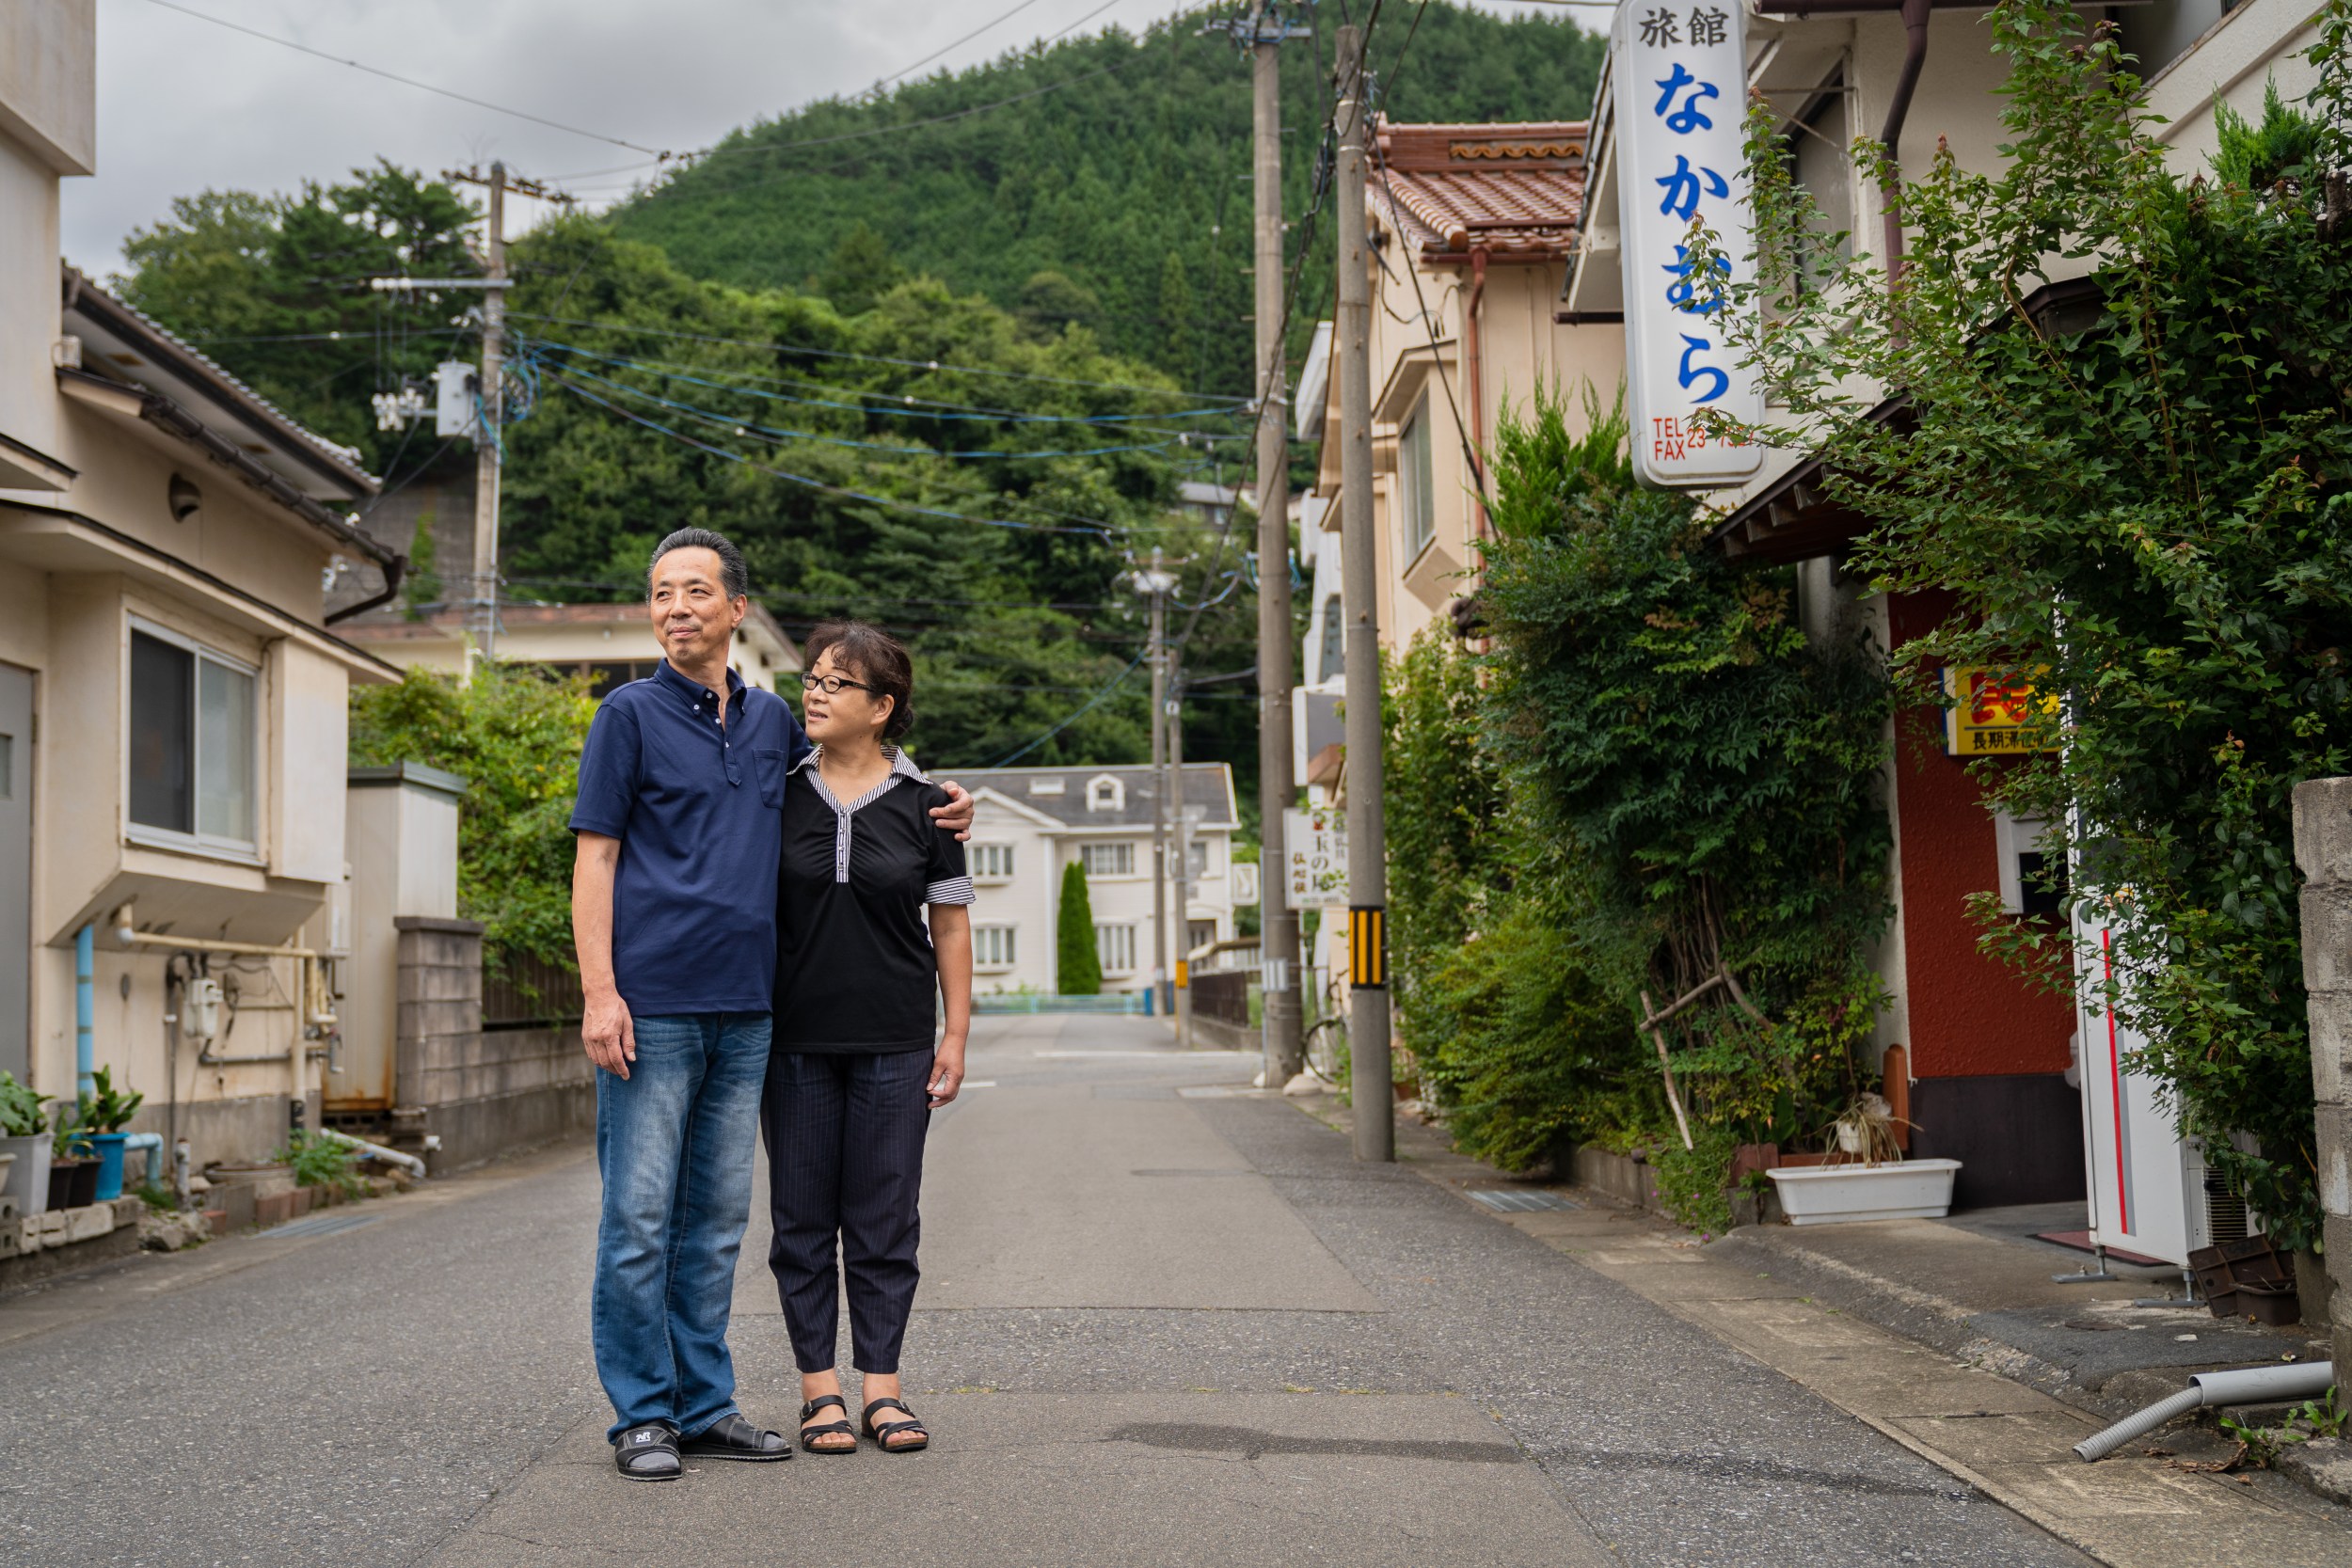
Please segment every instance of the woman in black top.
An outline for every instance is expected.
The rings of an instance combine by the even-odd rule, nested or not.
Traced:
[[[893,744],[911,723],[911,662],[903,646],[873,626],[848,621],[818,626],[806,641],[805,727],[818,748],[793,773],[785,791],[773,1044],[763,1107],[774,1231],[771,1258],[803,1383],[802,1444],[811,1453],[851,1452],[858,1446],[836,1375],[836,1236],[847,1282],[854,1363],[862,1375],[864,1433],[893,1453],[925,1448],[929,1435],[899,1399],[898,1355],[917,1281],[918,1200],[925,1133],[931,1110],[954,1101],[962,1081],[970,1015],[972,889],[961,844],[933,827],[927,811],[946,799]],[[934,1042],[934,995],[945,1000],[945,1028]]]

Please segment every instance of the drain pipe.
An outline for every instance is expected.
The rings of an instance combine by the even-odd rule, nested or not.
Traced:
[[[1899,143],[1928,52],[1929,21],[1933,0],[1762,0],[1756,8],[1764,15],[1799,20],[1836,15],[1899,13],[1905,34],[1905,53],[1880,139],[1887,159],[1889,179],[1882,187],[1882,246],[1890,292],[1901,269],[1904,246],[1900,212]]]
[[[1463,312],[1464,381],[1470,428],[1468,443],[1473,466],[1471,475],[1476,491],[1474,509],[1477,540],[1482,541],[1491,533],[1484,470],[1483,341],[1483,303],[1487,282],[1489,252],[1483,245],[1470,250],[1471,285]]]
[[[2332,1361],[2194,1374],[2190,1387],[2122,1419],[2074,1447],[2075,1451],[2086,1463],[2102,1459],[2128,1442],[2156,1430],[2178,1417],[2202,1407],[2282,1402],[2323,1396],[2336,1383]]]
[[[1905,55],[1880,140],[1885,151],[1889,178],[1882,187],[1883,250],[1889,291],[1893,291],[1903,266],[1904,242],[1900,205],[1899,139],[1926,57],[1931,0],[1901,0],[1900,16],[1906,36]]]
[[[428,1175],[425,1162],[414,1156],[375,1144],[356,1138],[332,1128],[322,1128],[313,1135],[347,1146],[376,1161],[401,1166],[421,1180]]]
[[[75,979],[77,1096],[87,1097],[95,1093],[93,1037],[94,992],[94,922],[84,926],[75,936]]]

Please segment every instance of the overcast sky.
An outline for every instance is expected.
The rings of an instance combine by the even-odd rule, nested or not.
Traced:
[[[176,5],[385,71],[656,150],[698,149],[735,126],[829,96],[860,91],[1010,9],[1012,0],[173,0]],[[209,189],[291,190],[306,180],[328,182],[378,157],[431,172],[502,157],[511,169],[561,182],[594,201],[611,201],[644,174],[645,153],[462,103],[334,63],[144,0],[98,0],[98,174],[65,182],[63,244],[68,260],[103,275],[119,269],[123,237],[167,214],[171,198]],[[974,64],[1080,22],[1104,0],[1032,0],[1017,13],[915,73]],[[1119,24],[1133,30],[1183,8],[1176,0],[1115,0],[1079,32]],[[1540,8],[1505,0],[1478,0],[1482,8],[1507,13]],[[510,208],[510,229],[520,230],[532,214]]]

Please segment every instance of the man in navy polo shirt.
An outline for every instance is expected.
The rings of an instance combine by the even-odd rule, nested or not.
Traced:
[[[782,798],[791,768],[811,748],[790,709],[777,694],[747,687],[727,662],[733,634],[748,609],[745,562],[735,545],[709,530],[683,529],[661,541],[648,572],[650,617],[666,657],[656,674],[610,692],[594,721],[580,768],[573,917],[586,1006],[582,1037],[598,1071],[597,1148],[604,1191],[592,1314],[596,1368],[617,1415],[610,1433],[621,1474],[640,1481],[676,1479],[683,1455],[757,1462],[788,1460],[792,1448],[781,1434],[755,1428],[739,1411],[726,1337],[739,1242],[747,1220],[759,1106],[770,1051]],[[969,795],[950,784],[951,804],[933,812],[943,832],[964,832],[973,818]]]

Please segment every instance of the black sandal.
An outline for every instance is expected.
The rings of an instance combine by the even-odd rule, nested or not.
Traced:
[[[676,1433],[665,1423],[650,1421],[626,1430],[613,1440],[616,1467],[624,1478],[639,1481],[665,1481],[678,1480],[683,1470]]]
[[[839,1395],[826,1395],[805,1402],[800,1411],[800,1442],[804,1451],[815,1454],[830,1455],[854,1453],[857,1448],[854,1440],[847,1446],[821,1446],[811,1440],[816,1437],[836,1434],[856,1435],[854,1428],[847,1418],[847,1404]],[[828,1407],[843,1411],[844,1418],[814,1427],[805,1424],[821,1410]]]
[[[919,1451],[928,1447],[929,1433],[904,1403],[895,1398],[878,1398],[864,1406],[865,1433],[887,1452],[899,1453]],[[907,1420],[876,1424],[875,1412],[893,1408],[910,1417]],[[919,1440],[894,1444],[889,1439],[906,1431],[921,1434]]]

